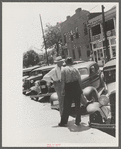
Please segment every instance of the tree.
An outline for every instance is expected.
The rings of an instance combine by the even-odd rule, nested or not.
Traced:
[[[34,66],[38,64],[40,60],[39,57],[39,56],[34,50],[31,50],[27,51],[27,52],[23,54],[23,67],[25,67]]]
[[[55,48],[57,52],[57,57],[59,54],[59,46],[62,40],[61,39],[61,30],[60,25],[58,22],[55,26],[49,25],[51,24],[46,25],[45,34],[46,48]]]

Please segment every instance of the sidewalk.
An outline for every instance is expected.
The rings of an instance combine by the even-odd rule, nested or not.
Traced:
[[[72,146],[79,147],[84,146],[89,147],[93,146],[100,147],[104,146],[109,147],[116,146],[117,144],[117,139],[114,137],[103,132],[99,130],[88,127],[88,116],[83,116],[82,118],[82,122],[80,126],[75,126],[74,123],[74,118],[70,116],[69,118],[68,125],[67,127],[59,127],[58,124],[60,120],[60,116],[58,111],[56,110],[52,110],[50,107],[50,103],[42,103],[36,102],[28,98],[26,98],[19,102],[19,111],[17,106],[16,110],[17,110],[15,114],[12,122],[10,121],[11,117],[8,116],[10,115],[6,115],[6,119],[4,120],[6,124],[6,127],[4,128],[3,135],[3,147],[45,147],[49,146],[50,147],[54,146],[55,147],[59,146],[61,147]],[[14,113],[13,109],[12,110],[8,109],[9,111]],[[13,108],[13,105],[8,105],[10,106]]]

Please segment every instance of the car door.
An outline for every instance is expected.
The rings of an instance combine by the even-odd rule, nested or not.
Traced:
[[[100,77],[99,72],[99,68],[97,64],[93,64],[95,65],[91,65],[90,68],[90,82],[91,86],[96,87],[94,88],[99,88],[100,84]]]

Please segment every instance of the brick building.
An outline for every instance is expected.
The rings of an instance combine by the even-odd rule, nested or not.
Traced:
[[[83,10],[81,8],[77,8],[79,9],[75,10],[75,14],[72,16],[67,16],[67,20],[62,23],[61,22],[61,27],[62,45],[63,45],[62,48],[63,48],[64,54],[65,57],[70,56],[74,59],[72,60],[89,60],[90,58],[90,54],[91,50],[90,43],[88,27],[87,27],[89,16],[89,11]],[[90,16],[95,16],[99,15],[99,13],[95,13]]]

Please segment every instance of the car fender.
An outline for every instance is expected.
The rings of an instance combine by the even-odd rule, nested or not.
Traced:
[[[92,100],[96,102],[97,100],[98,102],[99,95],[95,87],[89,86],[83,89],[83,93],[86,97],[88,101],[92,101]]]

